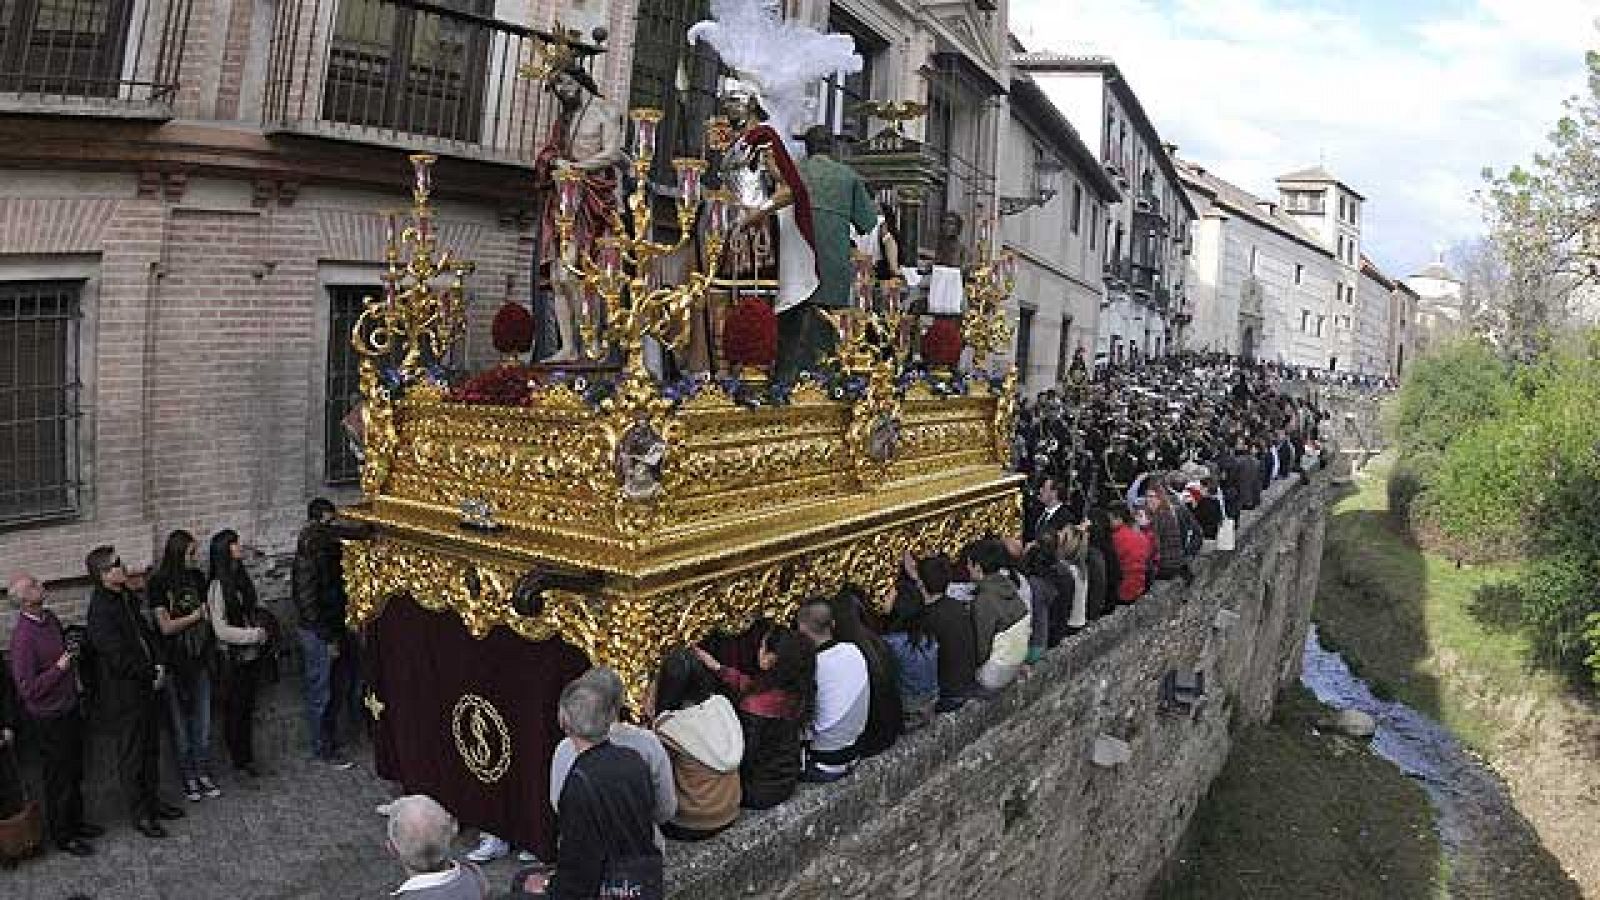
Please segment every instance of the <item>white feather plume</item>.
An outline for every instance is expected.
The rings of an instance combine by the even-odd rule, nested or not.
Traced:
[[[774,128],[784,135],[808,119],[806,90],[813,84],[835,73],[851,74],[862,71],[865,62],[856,51],[853,39],[847,35],[822,33],[813,28],[783,20],[778,0],[711,0],[712,20],[698,22],[686,34],[691,45],[703,41],[711,45],[725,65],[759,88],[761,101]]]

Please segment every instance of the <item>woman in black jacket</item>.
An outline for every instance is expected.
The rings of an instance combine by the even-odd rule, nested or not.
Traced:
[[[815,646],[808,638],[789,628],[776,625],[765,634],[757,655],[759,671],[753,676],[723,664],[700,647],[693,648],[696,655],[738,697],[736,705],[743,732],[744,752],[740,768],[741,806],[750,809],[768,809],[788,799],[795,791],[803,768],[801,732],[813,713],[815,686]]]
[[[205,604],[207,585],[205,575],[195,567],[196,541],[190,533],[181,529],[170,532],[160,564],[148,583],[148,601],[164,643],[170,670],[166,693],[166,706],[186,797],[193,803],[205,797],[218,797],[221,793],[212,776],[209,757],[212,686],[213,645]]]

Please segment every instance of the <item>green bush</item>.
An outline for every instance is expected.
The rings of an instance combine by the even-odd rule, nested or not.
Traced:
[[[1478,341],[1465,341],[1444,347],[1437,354],[1423,359],[1413,366],[1398,396],[1392,421],[1401,458],[1439,458],[1455,440],[1482,422],[1495,418],[1501,413],[1512,396],[1509,370],[1487,345]]]
[[[1394,422],[1402,455],[1389,484],[1391,503],[1420,536],[1441,541],[1456,558],[1526,557],[1529,562],[1514,609],[1507,596],[1479,597],[1485,615],[1507,622],[1514,612],[1541,662],[1575,675],[1591,665],[1600,677],[1600,627],[1590,621],[1600,610],[1600,363],[1599,330],[1552,347],[1533,363],[1510,370],[1479,344],[1460,344],[1417,366],[1401,393]]]

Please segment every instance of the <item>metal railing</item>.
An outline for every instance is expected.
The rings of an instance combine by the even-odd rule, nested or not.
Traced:
[[[488,17],[493,4],[487,0],[454,0],[449,7],[416,0],[284,0],[277,9],[269,45],[263,119],[268,128],[529,164],[535,160],[558,113],[555,97],[539,82],[518,75],[521,67],[534,63],[550,37],[542,32]],[[586,67],[592,64],[592,48],[580,56]]]
[[[80,492],[78,447],[81,381],[78,334],[81,280],[0,282],[0,350],[0,422],[0,529],[68,517],[78,513]]]
[[[169,115],[177,93],[190,21],[192,0],[6,0],[0,4],[0,110],[57,112],[74,108],[93,113]]]

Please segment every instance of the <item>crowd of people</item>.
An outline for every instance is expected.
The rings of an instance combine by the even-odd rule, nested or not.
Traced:
[[[890,593],[873,599],[854,586],[804,603],[790,622],[774,623],[761,634],[752,665],[736,663],[727,645],[683,648],[666,656],[633,725],[622,723],[622,684],[610,670],[598,666],[567,687],[560,700],[560,724],[567,736],[553,764],[550,801],[560,823],[557,859],[519,871],[513,896],[660,896],[662,837],[691,842],[719,834],[747,810],[767,809],[789,799],[802,783],[837,781],[937,715],[1003,692],[1050,649],[1098,618],[1139,601],[1153,581],[1190,578],[1190,564],[1209,542],[1228,550],[1240,512],[1258,507],[1268,486],[1316,471],[1329,412],[1277,389],[1300,374],[1223,359],[1191,358],[1092,375],[1079,362],[1077,377],[1020,408],[1017,430],[1017,469],[1030,473],[1022,533],[980,539],[953,556],[903,557]],[[453,834],[454,822],[438,809],[439,827]],[[435,864],[454,872],[460,865],[441,858]]]
[[[78,857],[92,855],[105,828],[85,819],[82,789],[88,714],[92,713],[107,734],[117,780],[132,828],[149,839],[168,838],[170,823],[186,817],[182,807],[163,798],[160,782],[161,733],[165,722],[185,798],[196,803],[222,796],[210,755],[213,692],[221,694],[223,744],[238,776],[257,780],[263,773],[255,758],[253,730],[259,688],[276,664],[285,636],[277,618],[261,603],[245,561],[248,552],[236,530],[220,529],[209,539],[206,570],[199,568],[199,543],[189,530],[171,531],[158,564],[149,571],[131,571],[114,546],[97,546],[85,558],[91,593],[85,625],[66,626],[51,608],[44,584],[26,572],[10,577],[6,591],[19,607],[7,652],[9,677],[0,680],[0,749],[13,749],[18,718],[25,714],[37,735],[43,778],[43,808],[49,845]],[[336,769],[351,768],[333,740],[340,709],[353,709],[358,679],[354,664],[355,642],[345,627],[340,538],[356,534],[336,521],[334,504],[321,497],[311,502],[294,558],[293,591],[298,613],[312,759]],[[15,765],[0,768],[0,814],[17,808],[19,770]]]
[[[668,653],[632,723],[625,721],[623,682],[607,667],[594,667],[561,692],[558,719],[565,737],[552,758],[549,798],[558,822],[557,857],[547,865],[527,855],[513,885],[514,897],[661,896],[663,840],[698,841],[720,834],[746,810],[766,810],[791,798],[801,784],[838,781],[938,715],[1002,693],[1047,651],[1099,618],[1140,600],[1153,581],[1190,578],[1190,564],[1209,541],[1227,551],[1240,513],[1257,507],[1268,485],[1315,471],[1330,413],[1278,388],[1300,374],[1208,356],[1090,372],[1079,357],[1063,384],[1018,407],[1014,465],[1028,476],[1022,533],[982,538],[951,555],[904,556],[888,594],[872,598],[854,586],[803,603],[792,620],[766,626],[743,652],[727,641]],[[50,839],[63,852],[86,856],[103,829],[84,820],[81,792],[84,728],[80,691],[90,687],[116,746],[116,767],[133,828],[157,839],[184,810],[159,795],[156,764],[160,718],[167,716],[186,798],[196,803],[220,795],[208,752],[212,683],[223,693],[225,747],[243,777],[259,776],[250,727],[257,688],[285,635],[259,603],[236,532],[224,529],[211,538],[206,572],[197,568],[198,542],[189,532],[174,531],[147,584],[130,575],[114,548],[98,547],[85,560],[94,586],[86,630],[63,628],[37,579],[19,574],[8,587],[22,608],[8,656],[18,695],[39,736]],[[296,549],[294,584],[312,758],[341,768],[336,722],[356,688],[339,565],[341,532],[331,504],[318,499]],[[408,874],[400,892],[414,897],[485,897],[490,888],[476,864],[505,855],[511,848],[490,833],[461,861],[451,854],[458,823],[435,799],[408,795],[384,806],[391,847]]]

